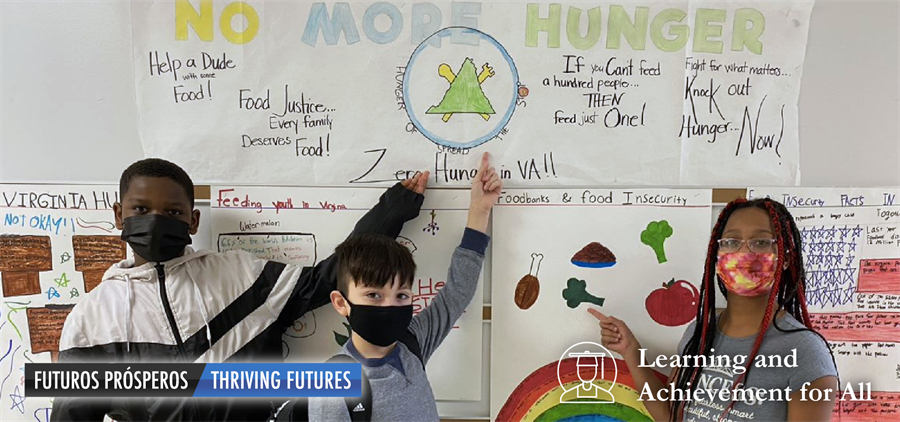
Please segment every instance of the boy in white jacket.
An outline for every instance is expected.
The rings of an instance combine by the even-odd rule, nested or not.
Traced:
[[[60,340],[60,362],[186,362],[283,361],[281,337],[286,328],[306,312],[328,303],[335,286],[336,259],[332,256],[311,267],[302,267],[257,259],[243,250],[220,253],[193,250],[188,245],[199,226],[200,212],[194,208],[194,185],[183,169],[166,160],[146,159],[131,165],[122,175],[120,182],[120,203],[114,204],[115,222],[134,252],[134,258],[115,265],[106,272],[103,282],[76,305],[66,320]],[[56,398],[50,419],[102,421],[105,415],[120,420],[177,420],[181,421],[246,420],[265,420],[273,410],[270,401],[236,400],[195,401],[190,399],[68,399]],[[396,185],[384,193],[377,204],[359,221],[350,236],[373,233],[397,237],[405,222],[418,216],[428,175],[427,171]]]

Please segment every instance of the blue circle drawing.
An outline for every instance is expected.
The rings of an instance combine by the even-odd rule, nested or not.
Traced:
[[[451,148],[471,148],[482,144],[497,136],[508,123],[515,109],[518,96],[519,79],[517,69],[511,57],[506,50],[496,39],[485,33],[473,28],[455,26],[441,29],[425,39],[418,45],[408,61],[403,80],[403,98],[405,107],[410,120],[418,131],[434,143]],[[512,74],[512,92],[509,103],[504,114],[495,127],[485,135],[471,141],[462,143],[446,139],[426,129],[414,113],[415,108],[411,103],[409,95],[409,71],[414,64],[418,56],[429,44],[429,40],[435,37],[444,38],[452,36],[454,33],[471,34],[478,36],[482,40],[487,41],[499,51],[508,64]]]

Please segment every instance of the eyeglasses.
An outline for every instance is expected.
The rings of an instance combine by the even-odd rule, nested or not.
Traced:
[[[746,240],[729,238],[718,239],[719,249],[720,251],[726,253],[733,253],[739,251],[746,242],[751,253],[762,253],[773,252],[776,241],[775,239],[752,239]]]

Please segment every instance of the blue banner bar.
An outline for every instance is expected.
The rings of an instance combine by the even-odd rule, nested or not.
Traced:
[[[355,397],[361,396],[362,381],[361,376],[361,365],[356,363],[212,363],[206,366],[194,393],[194,397]]]

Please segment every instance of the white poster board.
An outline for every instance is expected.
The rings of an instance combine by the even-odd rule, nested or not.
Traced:
[[[506,186],[639,185],[771,183],[778,186],[795,184],[798,171],[797,103],[812,2],[600,2],[596,3],[460,2],[245,2],[174,0],[132,3],[134,61],[140,132],[145,154],[175,160],[201,183],[265,183],[285,185],[340,185],[390,182],[406,178],[411,170],[431,169],[433,185],[466,185],[484,149],[492,153]]]
[[[494,210],[493,229],[495,240],[493,250],[492,309],[491,415],[494,420],[506,403],[505,417],[515,414],[514,420],[527,413],[532,417],[554,409],[560,402],[548,403],[547,398],[559,393],[556,366],[548,374],[537,369],[561,359],[569,347],[581,342],[600,342],[599,323],[585,309],[592,307],[626,321],[651,356],[674,353],[687,324],[696,317],[697,295],[692,288],[699,288],[710,228],[711,190],[630,190],[592,189],[507,190]],[[595,406],[594,417],[615,416],[603,413],[611,406]],[[623,411],[644,413],[643,406],[633,402]],[[621,364],[615,370],[621,378],[628,371]],[[513,397],[514,390],[531,384],[530,388]],[[536,300],[519,300],[533,295],[538,285]],[[614,415],[627,421],[627,412]],[[529,287],[528,274],[536,278]],[[616,396],[616,402],[625,401],[623,396]],[[663,228],[663,220],[671,230]]]
[[[787,185],[799,184],[799,122],[798,101],[810,19],[814,2],[794,1],[737,3],[700,1],[690,3],[690,16],[695,16],[698,23],[709,19],[711,23],[726,16],[734,17],[735,25],[713,26],[700,30],[714,37],[698,43],[689,44],[684,73],[685,80],[682,125],[682,148],[681,183],[725,187],[742,187],[763,180],[767,183]],[[741,39],[746,47],[761,53],[756,55],[718,52],[733,50]],[[751,35],[764,28],[764,35],[755,40]],[[774,13],[757,14],[753,8],[757,8]],[[722,33],[723,44],[717,40],[717,33]],[[715,11],[727,8],[727,13]]]
[[[2,224],[0,232],[0,335],[0,419],[7,421],[49,421],[52,398],[24,397],[24,364],[57,361],[59,339],[65,319],[73,306],[102,280],[103,273],[114,263],[126,258],[128,248],[114,225],[112,206],[118,199],[118,185],[18,185],[4,184],[0,186]]]
[[[335,247],[348,236],[356,223],[377,201],[384,190],[371,188],[316,188],[212,186],[211,210],[213,243],[221,250],[244,249],[262,258],[303,265],[311,265],[329,256]],[[428,190],[419,217],[406,223],[398,241],[412,250],[417,266],[413,303],[416,314],[425,307],[446,281],[451,255],[461,239],[467,216],[469,192],[461,190]],[[426,368],[437,400],[481,400],[482,307],[483,291],[480,283],[473,300],[444,342],[431,358]],[[323,362],[340,350],[337,339],[349,335],[345,320],[328,304],[309,313],[297,321],[284,337],[284,350],[287,361]]]
[[[873,400],[868,402],[838,402],[833,420],[860,421],[895,420],[900,406],[900,288],[900,187],[877,188],[750,188],[747,195],[752,198],[769,197],[784,204],[790,210],[800,230],[807,284],[806,297],[813,325],[828,340],[838,366],[842,390],[849,384],[870,384]]]

